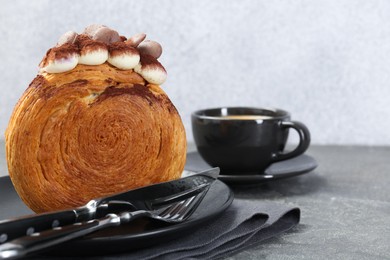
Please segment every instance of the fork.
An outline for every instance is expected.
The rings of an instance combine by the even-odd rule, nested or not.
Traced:
[[[184,198],[189,198],[188,194],[201,183],[211,183],[217,179],[219,172],[219,168],[211,168],[200,172],[193,173],[194,175],[171,181],[160,183],[107,196],[106,197],[94,198],[81,207],[73,208],[51,212],[31,215],[10,219],[0,220],[0,244],[11,241],[20,237],[36,232],[41,232],[59,226],[64,226],[73,224],[77,222],[81,222],[103,217],[109,213],[115,213],[128,210],[147,209],[153,209],[149,205],[163,204],[167,205]]]
[[[209,189],[210,184],[202,184],[195,189],[196,194],[182,200],[151,210],[124,211],[117,214],[111,213],[102,218],[88,221],[74,223],[74,224],[55,228],[38,233],[38,232],[27,236],[21,237],[0,245],[0,259],[15,259],[59,244],[91,233],[105,228],[119,226],[130,222],[141,217],[145,217],[173,224],[182,222],[189,218],[199,205]]]

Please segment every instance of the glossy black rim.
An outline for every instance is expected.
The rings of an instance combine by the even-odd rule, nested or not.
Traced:
[[[290,117],[290,113],[282,109],[274,108],[267,108],[245,107],[219,107],[217,108],[212,108],[199,110],[192,113],[192,117],[205,120],[205,119],[216,120],[225,120],[219,117],[226,115],[268,115],[272,117],[271,119],[263,119],[266,120],[278,120]],[[227,119],[233,121],[236,119]]]

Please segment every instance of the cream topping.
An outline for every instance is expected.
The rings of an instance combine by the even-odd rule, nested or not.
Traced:
[[[138,51],[134,48],[122,42],[118,42],[111,45],[110,44],[108,62],[112,65],[120,69],[126,70],[133,69],[135,68],[140,61],[140,56]]]
[[[81,54],[79,57],[79,59],[78,63],[80,64],[89,65],[99,65],[105,63],[108,59],[108,50],[106,49],[97,49],[99,50],[94,50],[85,52],[85,54]]]
[[[68,58],[56,59],[48,62],[48,63],[44,68],[43,66],[43,70],[49,73],[60,73],[72,70],[73,69],[77,66],[78,62],[78,55],[76,54],[72,54],[74,55],[70,55]]]
[[[166,80],[167,74],[163,66],[156,60],[162,55],[162,48],[160,44],[154,41],[145,40],[146,34],[142,33],[134,35],[128,39],[124,36],[120,36],[117,31],[113,30],[105,25],[93,25],[87,26],[82,34],[78,34],[72,31],[67,32],[59,38],[57,46],[52,48],[48,51],[40,64],[41,70],[48,73],[61,73],[72,70],[77,64],[92,65],[99,65],[106,62],[122,70],[133,70],[142,76],[148,82],[154,84],[161,84]]]
[[[158,85],[160,85],[165,82],[165,81],[167,77],[167,73],[165,69],[155,58],[150,55],[145,54],[147,55],[141,55],[141,59],[139,64],[134,68],[134,71],[140,74],[144,79],[150,83]]]
[[[79,64],[90,65],[98,65],[102,64],[106,62],[108,58],[108,49],[107,45],[101,42],[97,42],[93,40],[89,37],[84,35],[79,35],[76,41],[78,45],[80,53],[79,62]]]
[[[66,43],[61,46],[49,49],[44,58],[40,63],[40,67],[45,71],[49,73],[60,73],[65,72],[71,70],[77,66],[79,57],[78,50],[73,44]]]

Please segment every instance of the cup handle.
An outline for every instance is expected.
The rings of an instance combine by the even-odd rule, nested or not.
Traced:
[[[285,129],[287,128],[291,128],[295,130],[298,134],[300,140],[298,146],[292,151],[287,153],[283,153],[281,152],[277,154],[275,154],[274,159],[274,161],[279,161],[289,159],[302,154],[306,151],[310,144],[310,133],[308,129],[303,123],[296,121],[284,121],[281,123],[281,127]]]

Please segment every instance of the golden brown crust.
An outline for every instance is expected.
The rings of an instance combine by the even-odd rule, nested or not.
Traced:
[[[159,86],[147,84],[136,72],[118,70],[107,64],[96,66],[79,65],[71,71],[59,74],[43,74],[36,77],[20,99],[13,112],[6,133],[6,148],[9,173],[18,194],[29,207],[36,212],[43,212],[79,206],[94,198],[151,184],[179,178],[184,167],[186,156],[186,140],[184,128],[178,113],[168,97]]]

